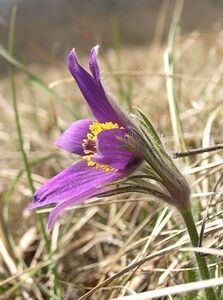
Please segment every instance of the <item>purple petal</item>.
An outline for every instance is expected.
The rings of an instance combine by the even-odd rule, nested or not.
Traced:
[[[126,127],[126,121],[129,121],[127,116],[122,112],[120,108],[117,108],[105,91],[101,83],[100,78],[100,71],[97,63],[96,54],[96,49],[92,50],[91,55],[90,62],[90,66],[93,73],[93,77],[79,64],[74,48],[70,53],[68,57],[68,67],[76,82],[79,88],[86,100],[93,114],[98,121],[103,123],[108,121],[110,122],[117,123],[121,126]],[[127,122],[128,124],[131,122]]]
[[[84,155],[83,146],[82,148],[83,140],[87,138],[87,133],[90,133],[89,126],[92,122],[95,122],[92,120],[79,120],[72,124],[61,136],[56,142],[56,145],[65,150],[78,155],[82,156]]]
[[[65,209],[73,206],[82,201],[95,196],[99,193],[105,191],[109,189],[109,187],[100,187],[100,184],[101,185],[112,182],[120,178],[121,176],[122,178],[121,173],[115,172],[106,172],[101,169],[91,168],[93,167],[87,167],[86,173],[91,174],[91,177],[87,183],[87,186],[82,186],[83,193],[72,195],[74,196],[69,199],[66,199],[66,200],[60,203],[54,208],[51,210],[48,221],[47,227],[50,228],[55,220],[55,219],[61,211]],[[88,183],[91,181],[91,184]]]
[[[90,70],[95,80],[101,88],[102,87],[103,87],[101,82],[100,73],[100,69],[97,62],[97,57],[99,46],[96,46],[91,50],[89,62]]]
[[[97,153],[96,155],[92,157],[92,161],[96,162],[102,165],[109,165],[114,168],[121,169],[123,169],[134,159],[135,155],[131,152],[123,148],[125,146],[123,142],[116,137],[118,137],[124,139],[126,139],[127,131],[123,129],[112,129],[108,130],[105,130],[99,133],[97,137]]]
[[[107,189],[109,187],[99,187],[102,185],[116,180],[121,177],[122,177],[122,173],[117,171],[111,172],[106,172],[102,169],[97,169],[93,167],[87,167],[87,161],[83,160],[64,170],[60,173],[51,179],[38,189],[34,195],[34,203],[28,207],[29,210],[46,205],[52,203],[57,202],[61,202],[52,212],[50,216],[49,223],[49,227],[51,226],[55,218],[62,209],[73,206],[84,200],[96,195],[101,192]]]

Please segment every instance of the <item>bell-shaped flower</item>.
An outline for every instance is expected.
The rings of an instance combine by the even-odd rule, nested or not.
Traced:
[[[82,160],[64,170],[47,182],[34,193],[34,203],[30,205],[29,210],[55,202],[59,204],[51,210],[48,223],[49,228],[61,210],[75,205],[84,200],[92,197],[109,189],[108,184],[116,181],[129,175],[135,171],[144,160],[133,152],[125,149],[123,140],[127,142],[130,136],[134,135],[132,128],[136,129],[136,125],[126,112],[121,109],[113,100],[104,87],[101,80],[99,67],[97,61],[97,53],[98,47],[96,46],[91,50],[89,63],[91,75],[79,64],[74,48],[70,53],[68,59],[68,67],[78,86],[89,106],[96,120],[79,120],[73,123],[62,135],[56,143],[59,147],[72,153],[81,156]]]
[[[167,153],[159,136],[151,123],[142,112],[138,111],[139,117],[128,114],[115,103],[102,84],[99,67],[97,61],[97,53],[98,47],[94,47],[91,51],[89,63],[91,75],[79,64],[74,50],[72,50],[68,58],[68,67],[94,116],[96,120],[79,120],[73,123],[62,135],[56,143],[60,147],[74,154],[81,156],[81,161],[67,168],[39,188],[34,195],[34,203],[30,205],[28,209],[40,207],[52,203],[58,203],[56,207],[51,210],[47,226],[50,227],[60,211],[73,206],[85,200],[95,196],[105,196],[130,192],[145,193],[171,204],[182,211],[190,207],[190,189],[188,183],[175,164],[171,156]]]

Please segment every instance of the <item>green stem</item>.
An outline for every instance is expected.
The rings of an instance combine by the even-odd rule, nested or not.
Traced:
[[[180,212],[185,222],[193,247],[198,247],[198,244],[199,238],[196,226],[193,218],[192,213],[190,208],[182,210]],[[200,255],[201,254],[197,252],[195,254],[197,262],[201,277],[203,280],[210,279],[210,275],[209,272],[205,258]],[[216,300],[216,298],[215,293],[213,288],[206,288],[205,291],[207,300]]]

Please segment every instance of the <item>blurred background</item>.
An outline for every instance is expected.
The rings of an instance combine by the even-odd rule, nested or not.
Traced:
[[[89,50],[96,44],[100,44],[99,61],[103,77],[117,101],[128,110],[132,111],[132,107],[138,107],[147,115],[160,133],[170,152],[222,144],[223,133],[223,0],[46,0],[0,0],[0,195],[0,299],[55,299],[77,299],[99,283],[123,269],[136,259],[176,244],[176,248],[162,256],[156,255],[135,272],[126,280],[125,276],[114,281],[115,289],[110,285],[99,291],[91,300],[110,299],[132,290],[137,292],[171,286],[199,278],[188,272],[194,259],[190,253],[185,255],[178,252],[177,242],[187,237],[182,221],[176,212],[144,195],[128,195],[115,199],[106,199],[99,204],[85,202],[74,209],[63,211],[50,232],[46,227],[50,207],[45,207],[37,213],[26,209],[33,201],[33,191],[80,158],[56,147],[54,143],[65,129],[78,118],[89,118],[91,112],[67,68],[67,55],[75,46],[80,63],[88,70]],[[204,154],[180,160],[180,167],[193,175],[190,180],[193,190],[193,205],[196,220],[202,220],[209,202],[208,194],[213,191],[219,191],[212,200],[205,239],[205,245],[222,248],[223,227],[222,216],[222,150],[209,155]],[[17,8],[15,28],[13,61],[8,50],[9,29],[12,8],[15,4]],[[222,260],[211,255],[209,262],[216,277],[223,275]],[[181,121],[183,142],[173,134],[177,118]],[[175,114],[169,112],[173,100],[178,109]],[[22,146],[28,162],[26,166],[22,160],[21,150]],[[9,76],[9,61],[14,67],[14,76]],[[197,299],[194,294],[187,294],[185,300]],[[223,299],[223,288],[219,292],[219,299]],[[21,271],[28,276],[27,282],[21,275]],[[22,140],[19,136],[18,124],[22,132]],[[16,96],[12,86],[15,81]],[[55,267],[58,274],[51,273]],[[164,64],[164,56],[169,59]],[[52,252],[57,258],[52,260]],[[174,21],[178,17],[179,25]],[[56,294],[52,298],[52,289]],[[126,285],[126,289],[118,288]],[[34,272],[30,273],[30,266]]]
[[[177,1],[146,0],[48,0],[0,0],[0,43],[7,46],[9,22],[12,6],[17,4],[18,8],[16,26],[15,51],[16,57],[26,63],[35,62],[51,64],[55,66],[66,59],[68,51],[75,46],[80,51],[88,52],[91,47],[98,43],[104,48],[108,48],[113,47],[116,39],[115,34],[118,32],[122,47],[127,46],[135,47],[145,45],[149,46],[156,38],[156,42],[166,42],[168,33],[172,19],[173,11]],[[196,30],[207,33],[212,33],[222,29],[223,17],[222,19],[223,5],[223,0],[185,0],[180,24],[183,35]],[[6,69],[6,65],[1,59],[1,75]]]

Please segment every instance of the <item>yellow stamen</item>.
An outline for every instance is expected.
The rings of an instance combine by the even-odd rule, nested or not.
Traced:
[[[82,147],[84,148],[84,153],[87,154],[83,156],[82,159],[87,160],[87,163],[89,167],[94,167],[97,169],[101,168],[102,169],[107,172],[111,172],[116,170],[116,169],[108,165],[101,165],[95,162],[93,162],[91,158],[95,155],[96,155],[96,144],[97,136],[100,132],[104,130],[108,130],[112,129],[119,128],[119,125],[116,123],[108,122],[104,123],[94,122],[89,126],[89,128],[91,132],[87,134],[87,139],[83,139]],[[86,149],[89,143],[92,143],[91,147],[93,148],[91,149]]]

